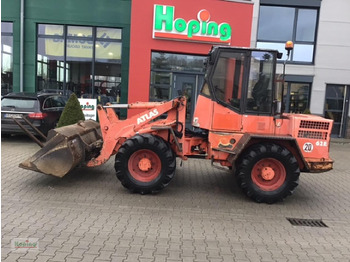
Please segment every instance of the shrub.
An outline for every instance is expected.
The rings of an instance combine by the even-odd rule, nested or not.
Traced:
[[[310,109],[305,109],[303,112],[303,114],[311,114],[311,113]]]
[[[69,125],[78,123],[79,120],[85,120],[84,114],[83,113],[78,99],[76,95],[73,93],[68,100],[57,125],[57,127],[61,127]]]

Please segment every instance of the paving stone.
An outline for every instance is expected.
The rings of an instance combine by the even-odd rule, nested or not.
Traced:
[[[257,204],[249,200],[242,194],[229,170],[222,170],[211,167],[210,161],[194,159],[184,162],[182,168],[179,161],[174,179],[168,187],[158,194],[149,196],[145,195],[131,194],[125,190],[115,176],[113,157],[103,166],[91,169],[83,167],[77,168],[61,179],[18,168],[18,163],[29,157],[39,148],[23,136],[2,139],[1,179],[2,185],[2,261],[114,261],[118,262],[133,261],[276,261],[347,261],[350,256],[350,217],[349,213],[350,185],[348,166],[350,159],[350,145],[331,144],[331,155],[335,160],[334,169],[328,173],[320,174],[305,173],[300,175],[300,184],[292,196],[281,202],[273,205]],[[40,252],[28,254],[12,251],[10,245],[13,238],[39,238]],[[296,227],[289,224],[286,217],[323,219],[329,228]]]
[[[44,256],[39,254],[34,261],[35,262],[46,262],[52,259],[54,257],[52,256]]]

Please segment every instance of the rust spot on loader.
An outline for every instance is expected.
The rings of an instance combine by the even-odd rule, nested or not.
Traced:
[[[310,172],[316,173],[325,172],[333,169],[333,162],[331,159],[330,161],[316,162],[310,162],[308,163],[310,168]]]

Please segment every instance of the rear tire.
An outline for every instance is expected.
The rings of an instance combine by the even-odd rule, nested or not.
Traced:
[[[121,147],[116,155],[115,168],[117,177],[121,182],[123,186],[132,192],[144,194],[155,193],[166,187],[170,182],[174,176],[176,167],[176,157],[169,145],[162,138],[148,134],[141,135],[137,135],[127,140]]]
[[[262,202],[271,204],[284,199],[286,197],[292,194],[298,183],[300,172],[297,160],[291,152],[285,148],[279,145],[271,143],[255,144],[245,153],[241,156],[237,169],[237,180],[239,185],[247,196],[257,202]]]

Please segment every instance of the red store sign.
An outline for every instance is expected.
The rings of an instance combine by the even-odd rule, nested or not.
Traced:
[[[241,47],[249,47],[250,43],[253,7],[253,2],[249,1],[236,1],[232,0],[228,1],[218,0],[155,0],[133,0],[131,12],[130,50],[128,92],[128,103],[139,101],[149,101],[150,90],[151,62],[152,52],[159,52],[198,55],[206,56],[213,45],[225,45]],[[132,115],[138,110],[131,110],[128,114]]]

